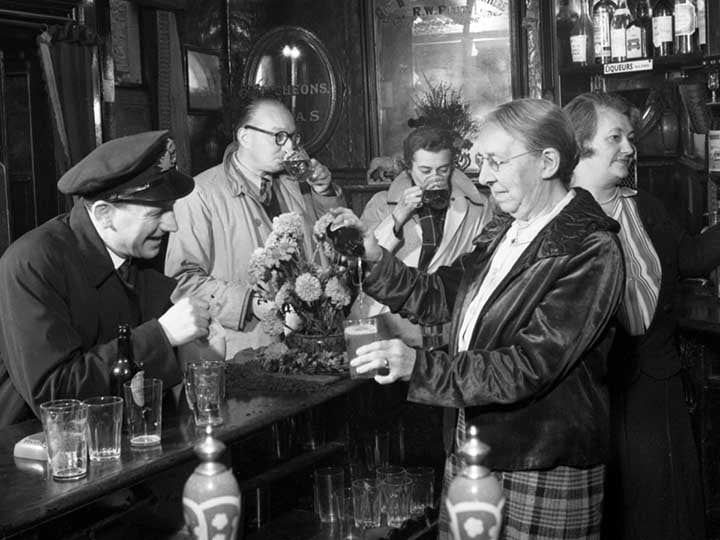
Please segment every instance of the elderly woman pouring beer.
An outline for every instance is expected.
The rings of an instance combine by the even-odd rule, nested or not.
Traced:
[[[459,468],[455,452],[464,439],[466,424],[476,425],[481,439],[492,448],[484,463],[500,477],[506,499],[502,538],[599,538],[602,511],[604,466],[608,452],[608,393],[603,381],[606,370],[606,352],[613,337],[609,325],[622,292],[624,270],[615,221],[607,217],[587,191],[567,187],[579,155],[573,131],[565,114],[556,105],[544,100],[521,99],[501,105],[487,115],[478,134],[480,178],[502,211],[485,227],[472,252],[430,275],[408,267],[378,246],[375,236],[364,230],[367,293],[396,312],[428,325],[451,321],[451,338],[446,347],[430,350],[410,348],[398,339],[380,341],[361,347],[351,363],[361,373],[386,367],[390,373],[374,376],[377,383],[388,384],[400,379],[409,381],[408,400],[445,407],[444,438],[447,454],[444,490]],[[348,210],[338,209],[334,226],[363,227],[362,222]],[[441,503],[440,538],[449,538],[450,510]]]

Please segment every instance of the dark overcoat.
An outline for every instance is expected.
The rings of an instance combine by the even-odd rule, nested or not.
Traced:
[[[623,257],[617,236],[618,224],[606,216],[587,191],[575,188],[576,196],[532,241],[486,303],[476,323],[468,352],[457,352],[457,333],[466,311],[487,272],[493,254],[513,220],[504,214],[492,219],[478,239],[476,250],[430,276],[403,265],[387,253],[373,268],[366,281],[366,291],[394,311],[417,319],[424,324],[437,324],[445,320],[452,320],[449,351],[419,351],[410,381],[408,399],[449,408],[465,408],[467,421],[479,426],[480,438],[493,449],[485,464],[496,470],[535,470],[560,466],[586,467],[606,462],[609,448],[608,393],[605,382],[607,353],[614,332],[608,327],[620,298],[624,281]],[[451,440],[456,416],[446,415],[445,429],[446,441]]]
[[[111,258],[82,204],[76,204],[70,213],[58,216],[24,235],[11,245],[0,259],[0,427],[39,415],[38,404],[50,399],[77,398],[109,394],[109,371],[117,353],[117,324],[131,324],[134,359],[143,363],[147,376],[162,378],[167,388],[181,381],[182,375],[172,347],[157,320],[170,305],[169,297],[176,283],[153,269],[132,264],[134,291],[125,286],[114,269]]]
[[[609,484],[606,494],[608,503],[606,536],[614,540],[667,539],[705,539],[703,502],[697,450],[694,440],[688,409],[684,403],[681,359],[676,338],[677,322],[675,297],[679,278],[703,275],[720,264],[720,227],[714,227],[701,236],[690,236],[672,220],[660,202],[647,192],[639,191],[635,198],[640,218],[660,260],[662,276],[657,305],[648,330],[641,336],[629,337],[620,327],[610,356],[611,408],[613,447],[613,458],[608,470]]]

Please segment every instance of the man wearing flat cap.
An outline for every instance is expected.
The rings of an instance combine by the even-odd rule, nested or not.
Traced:
[[[153,131],[116,139],[99,146],[61,177],[58,190],[77,199],[71,211],[48,221],[15,241],[0,259],[0,427],[37,416],[39,403],[55,398],[84,398],[110,393],[110,367],[117,354],[117,326],[122,323],[131,325],[134,358],[143,364],[146,376],[162,378],[167,388],[180,382],[183,377],[173,348],[207,334],[209,316],[206,302],[185,298],[172,305],[169,299],[176,283],[143,263],[157,255],[164,235],[177,229],[173,209],[174,201],[192,192],[194,181],[176,169],[174,143],[165,131]]]
[[[297,212],[304,218],[306,251],[312,253],[312,226],[328,209],[344,205],[344,198],[339,188],[332,184],[329,170],[315,160],[309,160],[313,172],[307,181],[298,182],[283,173],[283,162],[301,142],[292,113],[281,102],[265,98],[252,101],[241,114],[235,132],[235,141],[228,146],[222,163],[195,177],[196,190],[176,205],[178,231],[170,235],[166,257],[165,273],[179,280],[177,293],[195,295],[208,301],[217,311],[216,319],[224,326],[227,343],[226,354],[229,359],[241,349],[258,347],[270,343],[273,339],[265,333],[254,314],[255,303],[248,277],[248,266],[252,252],[263,245],[271,230],[273,217],[285,212]]]

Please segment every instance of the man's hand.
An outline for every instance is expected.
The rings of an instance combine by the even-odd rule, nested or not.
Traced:
[[[159,318],[159,322],[172,346],[182,345],[198,338],[207,336],[210,318],[209,307],[208,303],[202,300],[190,297],[183,297]]]
[[[310,161],[310,166],[312,170],[312,174],[308,177],[307,182],[318,195],[327,195],[332,181],[330,170],[324,165],[317,161],[313,157]]]
[[[360,230],[363,234],[363,240],[365,251],[363,259],[373,261],[379,260],[382,256],[382,250],[373,231],[371,230],[348,208],[341,207],[332,209],[328,212],[333,215],[334,219],[330,226],[331,231],[343,227],[352,227]]]
[[[402,226],[408,221],[413,213],[422,203],[422,189],[417,186],[411,186],[404,191],[397,203],[396,207],[392,213],[397,223]]]

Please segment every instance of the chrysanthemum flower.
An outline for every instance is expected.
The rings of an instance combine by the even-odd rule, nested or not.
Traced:
[[[284,213],[274,218],[273,219],[273,232],[279,236],[294,236],[296,237],[302,235],[303,225],[303,219],[297,212],[290,212],[288,213]]]
[[[345,306],[349,305],[351,300],[349,291],[347,289],[336,276],[332,276],[327,282],[325,289],[325,293],[332,303],[339,306]]]
[[[322,289],[320,281],[316,277],[311,274],[306,272],[298,276],[295,283],[295,292],[300,299],[308,303],[314,302],[319,299],[322,293]]]

